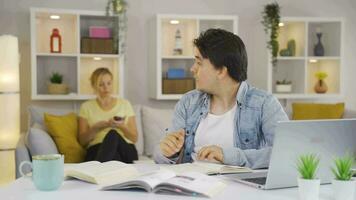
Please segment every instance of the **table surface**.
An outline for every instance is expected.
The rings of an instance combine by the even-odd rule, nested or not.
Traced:
[[[161,200],[168,199],[195,199],[198,197],[193,197],[173,195],[168,195],[149,193],[142,191],[101,191],[98,185],[88,183],[78,180],[73,179],[64,181],[60,189],[56,191],[37,191],[30,178],[19,178],[10,184],[0,188],[0,198],[8,200],[47,200],[49,199],[54,200],[73,199],[74,196],[76,200],[81,198],[86,200],[103,199],[107,200],[128,199],[133,199],[138,200],[142,199],[146,200],[157,199]],[[228,183],[226,188],[220,193],[212,198],[219,200],[234,199],[238,200],[242,199],[255,200],[261,200],[262,197],[265,200],[299,200],[298,192],[298,188],[290,188],[270,190],[262,190],[236,182],[226,177],[220,176]],[[322,200],[332,200],[332,192],[331,185],[321,185],[319,199]]]

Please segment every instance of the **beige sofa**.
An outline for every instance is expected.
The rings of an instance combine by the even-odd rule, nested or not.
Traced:
[[[22,161],[31,160],[31,156],[36,155],[58,153],[57,147],[51,137],[47,134],[43,119],[43,113],[45,112],[57,115],[62,115],[71,112],[75,112],[74,110],[54,109],[32,106],[28,108],[30,118],[29,121],[29,129],[26,134],[22,135],[16,149],[16,177],[20,176],[18,169],[18,167]],[[135,105],[134,110],[136,114],[136,121],[138,132],[138,142],[135,144],[139,155],[139,160],[148,160],[152,156],[154,147],[157,145],[161,137],[165,135],[166,129],[170,126],[173,109],[158,109],[145,106]],[[24,168],[26,172],[30,170],[29,168]]]
[[[171,109],[158,109],[145,106],[136,105],[134,108],[136,115],[136,122],[138,130],[138,142],[135,144],[139,155],[139,160],[148,160],[152,156],[154,147],[155,147],[166,132],[166,129],[170,126],[173,110]],[[51,137],[46,133],[46,129],[43,123],[43,113],[45,112],[58,115],[63,115],[74,110],[67,110],[51,109],[40,107],[30,106],[28,110],[29,110],[30,121],[29,122],[30,126],[28,132],[21,137],[16,150],[16,166],[18,167],[22,161],[26,160],[30,160],[31,156],[43,154],[58,153],[56,146]],[[344,118],[356,118],[356,112],[354,111],[346,110],[344,114]],[[18,168],[17,168],[16,172],[17,178],[19,175]],[[287,110],[287,113],[290,118],[291,112]],[[25,171],[29,171],[28,167]]]

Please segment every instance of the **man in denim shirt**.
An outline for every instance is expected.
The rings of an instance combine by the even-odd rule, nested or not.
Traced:
[[[172,126],[169,130],[169,134],[163,138],[155,150],[154,158],[157,163],[184,163],[196,160],[204,160],[232,165],[260,168],[268,167],[273,141],[275,129],[278,121],[286,121],[288,118],[278,100],[270,94],[252,87],[246,82],[247,76],[247,55],[244,43],[237,35],[220,29],[209,29],[194,40],[194,50],[195,62],[191,69],[196,82],[196,90],[190,91],[181,98],[175,107]]]

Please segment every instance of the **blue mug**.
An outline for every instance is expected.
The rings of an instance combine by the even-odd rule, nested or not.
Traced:
[[[59,154],[50,154],[48,155],[40,155],[32,156],[32,163],[28,161],[24,161],[20,163],[19,170],[20,174],[24,177],[32,177],[35,187],[39,190],[46,191],[57,190],[61,186],[64,179],[64,156]],[[25,164],[29,164],[32,169],[32,175],[28,175],[24,174],[22,169]]]

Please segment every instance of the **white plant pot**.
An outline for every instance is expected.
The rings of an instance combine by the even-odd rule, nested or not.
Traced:
[[[298,187],[300,200],[319,200],[319,193],[320,183],[320,179],[306,179],[298,178]]]
[[[353,179],[349,181],[333,180],[332,183],[333,191],[335,200],[353,200],[356,186],[356,180],[354,179]]]
[[[292,90],[292,85],[290,84],[276,84],[275,88],[277,93],[290,93]]]

